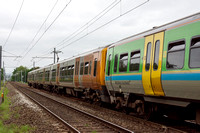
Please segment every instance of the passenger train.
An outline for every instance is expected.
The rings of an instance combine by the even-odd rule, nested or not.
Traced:
[[[28,85],[38,88],[43,88],[54,91],[66,93],[78,97],[84,97],[93,101],[99,101],[115,105],[119,109],[124,109],[128,112],[134,112],[140,116],[144,116],[148,119],[151,114],[155,114],[158,112],[173,117],[184,119],[195,119],[198,124],[200,124],[200,13],[195,14],[167,24],[163,25],[124,39],[112,44],[90,51],[78,56],[70,58],[49,66],[32,71],[28,73]]]

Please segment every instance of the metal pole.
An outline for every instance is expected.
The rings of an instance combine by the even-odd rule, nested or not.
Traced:
[[[1,68],[2,56],[2,46],[0,46],[0,90],[1,88]]]
[[[5,87],[5,77],[6,79],[5,75],[5,71],[4,62],[3,63],[3,84]]]
[[[54,65],[55,63],[55,58],[56,54],[55,56],[56,52],[56,48],[54,48]]]
[[[33,61],[33,68],[35,68],[35,61]]]
[[[25,70],[25,84],[26,82],[26,68]]]

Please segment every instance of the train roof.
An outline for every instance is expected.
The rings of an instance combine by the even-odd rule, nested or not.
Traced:
[[[154,27],[151,29],[129,37],[125,38],[110,45],[109,48],[120,45],[124,44],[128,42],[130,42],[134,40],[137,40],[146,36],[157,33],[163,31],[169,30],[172,29],[188,24],[193,22],[200,21],[200,12],[195,14],[194,14],[180,19],[166,24],[159,26]]]

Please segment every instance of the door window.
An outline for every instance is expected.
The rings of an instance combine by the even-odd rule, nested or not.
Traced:
[[[151,51],[151,43],[150,41],[147,45],[146,58],[145,70],[148,71],[149,71],[150,67],[150,63]]]
[[[158,69],[159,63],[159,54],[160,44],[160,40],[157,40],[155,44],[154,58],[153,69],[156,70]]]

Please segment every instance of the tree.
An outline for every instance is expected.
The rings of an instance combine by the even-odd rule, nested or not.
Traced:
[[[11,80],[14,81],[21,81],[22,79],[22,82],[27,82],[28,72],[32,71],[33,70],[40,68],[38,67],[37,67],[29,69],[27,67],[21,66],[16,68],[15,68],[12,74]]]
[[[11,80],[14,81],[21,81],[22,79],[22,82],[26,82],[27,80],[27,76],[29,69],[27,67],[21,66],[16,68],[15,68],[12,74]]]

